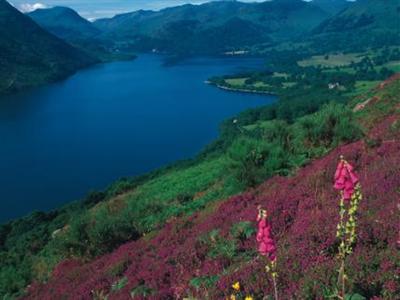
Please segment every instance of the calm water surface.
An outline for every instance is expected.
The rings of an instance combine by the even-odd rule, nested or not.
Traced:
[[[120,177],[137,175],[178,160],[192,157],[218,135],[218,127],[222,120],[247,108],[265,105],[275,100],[269,96],[227,92],[205,84],[204,80],[214,75],[220,75],[252,68],[262,68],[262,61],[254,59],[211,59],[205,58],[187,61],[171,67],[163,67],[161,56],[140,56],[136,61],[103,64],[81,71],[64,81],[19,94],[0,98],[0,223],[15,217],[19,217],[33,210],[48,210],[84,196],[90,191],[102,189]]]

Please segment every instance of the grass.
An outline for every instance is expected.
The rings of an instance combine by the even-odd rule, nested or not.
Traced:
[[[351,53],[345,54],[341,53],[339,54],[330,54],[326,56],[323,55],[313,56],[310,58],[300,61],[299,60],[299,65],[303,67],[312,66],[317,66],[322,65],[320,66],[328,67],[345,66],[351,64],[351,62],[355,62],[356,63],[360,61],[364,55],[359,53]]]
[[[349,67],[342,67],[341,66],[340,71],[343,72],[350,74],[355,74],[356,72],[353,68]],[[323,72],[326,73],[334,73],[338,71],[334,68],[330,68],[328,69],[324,69]]]
[[[395,72],[400,72],[400,61],[393,61],[389,62],[382,66],[383,67],[385,67]]]
[[[285,77],[285,78],[289,76],[287,73],[283,73],[275,72],[273,75],[273,77]]]
[[[272,88],[272,86],[263,82],[259,81],[257,82],[256,82],[252,85],[256,88],[265,88],[269,87]]]
[[[177,216],[186,213],[191,213],[203,208],[207,203],[216,199],[227,197],[239,191],[237,186],[230,184],[229,174],[226,174],[226,165],[225,158],[221,156],[213,159],[202,162],[189,168],[175,171],[164,175],[154,179],[137,188],[134,192],[126,195],[125,200],[130,210],[134,212],[134,218],[140,230],[146,232],[150,231],[160,226],[171,217]]]
[[[362,94],[367,92],[378,85],[381,81],[357,81],[355,85],[355,91],[351,93],[353,93],[356,95]]]
[[[248,131],[252,131],[256,129],[263,129],[267,127],[271,122],[272,121],[259,121],[259,122],[245,126],[243,128]]]
[[[245,85],[245,81],[249,78],[232,78],[228,79],[225,79],[225,81],[226,83],[231,85],[234,86],[241,86]]]
[[[292,87],[296,85],[296,82],[284,82],[283,84],[284,88],[288,88]]]
[[[399,99],[400,91],[400,81],[397,80],[389,86],[381,90],[379,90],[373,93],[367,93],[356,98],[349,104],[354,107],[356,104],[361,103],[369,99],[374,96],[378,100],[373,105],[369,105],[355,114],[357,118],[364,128],[371,129],[374,125],[385,117],[389,114],[396,114],[398,117],[400,114]]]
[[[246,84],[246,81],[248,78],[237,77],[239,78],[233,78],[225,79],[225,83],[232,87],[236,88],[245,89],[257,89],[272,88],[274,87],[262,81],[258,81],[251,84]],[[280,77],[284,77],[287,76],[283,73],[277,73],[273,76]],[[288,84],[287,86],[291,86],[295,84],[289,83]]]

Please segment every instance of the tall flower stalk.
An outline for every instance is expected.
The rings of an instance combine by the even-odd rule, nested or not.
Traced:
[[[256,238],[258,243],[258,251],[260,255],[267,258],[266,272],[271,276],[273,284],[274,290],[274,296],[275,300],[278,300],[277,280],[278,274],[276,268],[276,260],[277,262],[276,253],[276,245],[272,237],[271,227],[267,219],[267,211],[263,209],[259,206],[257,219],[258,223],[258,230]]]
[[[361,186],[357,175],[355,174],[353,166],[346,161],[342,155],[341,157],[335,173],[334,182],[334,188],[340,191],[340,195],[339,210],[340,220],[337,226],[337,231],[336,236],[340,241],[338,255],[340,262],[340,266],[338,278],[338,282],[341,291],[339,295],[338,294],[339,299],[345,299],[346,291],[346,281],[347,277],[345,269],[345,262],[348,255],[352,253],[354,244],[356,240],[356,234],[357,212],[359,203],[362,199]]]

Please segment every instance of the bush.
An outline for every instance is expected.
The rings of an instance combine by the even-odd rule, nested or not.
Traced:
[[[305,143],[314,147],[322,147],[325,149],[335,147],[341,143],[344,143],[352,141],[362,136],[362,132],[355,121],[351,110],[342,105],[334,103],[327,104],[319,112],[312,115],[301,118],[299,122],[300,129],[303,133],[303,138],[305,139]]]
[[[232,146],[228,150],[228,168],[231,170],[238,181],[246,186],[255,186],[261,179],[265,177],[266,173],[262,167],[266,158],[269,153],[268,145],[260,140],[252,139],[254,138],[241,137],[234,142]]]

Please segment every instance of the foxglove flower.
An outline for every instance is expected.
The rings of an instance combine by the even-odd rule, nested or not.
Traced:
[[[271,227],[267,220],[267,214],[265,210],[260,209],[257,217],[258,225],[258,230],[256,238],[258,243],[258,251],[260,255],[265,256],[269,258],[272,263],[276,260],[276,245],[272,237]]]
[[[359,181],[358,176],[355,174],[353,166],[346,161],[342,157],[337,167],[334,178],[334,188],[343,192],[343,198],[346,202],[350,200],[355,190],[356,186]]]

